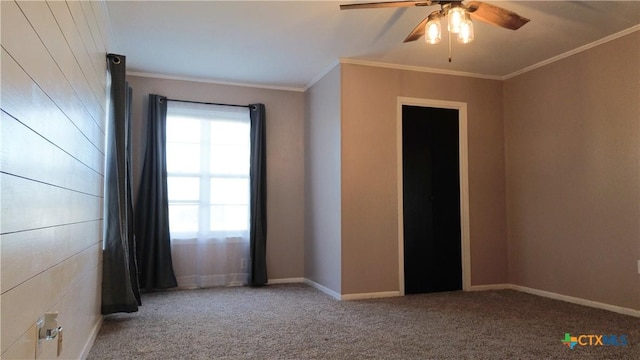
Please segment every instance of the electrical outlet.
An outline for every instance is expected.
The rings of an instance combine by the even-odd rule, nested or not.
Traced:
[[[638,262],[637,266],[638,264],[638,274],[640,274],[640,260],[636,261]]]
[[[245,258],[242,258],[240,262],[241,269],[243,270],[247,268],[247,262]]]

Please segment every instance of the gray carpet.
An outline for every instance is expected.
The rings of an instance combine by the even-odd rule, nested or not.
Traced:
[[[385,359],[640,359],[640,319],[509,290],[465,293],[452,292],[358,301],[338,301],[305,284],[286,284],[256,288],[244,287],[173,291],[145,294],[139,313],[106,316],[101,330],[89,355],[90,359]],[[577,346],[572,350],[560,342],[568,331],[571,335],[590,334],[626,334],[628,346]]]

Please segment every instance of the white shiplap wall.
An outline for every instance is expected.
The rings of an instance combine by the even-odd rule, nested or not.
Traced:
[[[104,143],[106,88],[106,52],[110,45],[108,17],[103,2],[87,1],[19,1],[1,0],[0,11],[1,38],[0,157],[0,249],[1,359],[56,358],[54,341],[44,342],[37,347],[35,321],[47,311],[59,311],[59,325],[64,327],[63,351],[59,358],[70,359],[85,357],[101,322],[100,308]]]

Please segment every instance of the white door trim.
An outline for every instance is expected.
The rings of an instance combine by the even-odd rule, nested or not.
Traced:
[[[469,205],[468,156],[467,115],[467,103],[460,102],[404,97],[397,97],[397,160],[398,228],[399,279],[399,288],[401,296],[405,294],[404,281],[404,238],[403,221],[404,217],[403,208],[403,177],[402,138],[402,106],[404,105],[451,109],[458,109],[459,119],[459,161],[460,183],[460,208],[462,275],[462,290],[467,291],[471,290],[471,267],[470,244]]]

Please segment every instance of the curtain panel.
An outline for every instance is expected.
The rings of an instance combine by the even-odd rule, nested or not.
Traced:
[[[250,136],[251,146],[250,159],[250,269],[249,284],[253,286],[265,285],[267,282],[266,249],[267,229],[267,210],[266,147],[266,112],[264,104],[250,104],[250,111],[251,129]]]
[[[158,95],[150,94],[148,101],[147,141],[144,158],[144,162],[135,210],[136,221],[135,228],[137,261],[139,270],[138,277],[141,289],[149,291],[177,287],[177,281],[173,270],[169,230],[166,155],[166,123],[167,103],[166,98]]]
[[[101,311],[103,315],[118,312],[135,312],[141,304],[138,282],[135,251],[134,224],[131,195],[131,155],[130,150],[131,89],[125,81],[126,57],[110,53],[107,57],[107,67],[109,80],[106,135],[105,190],[104,209],[103,262],[102,300]]]
[[[143,172],[135,209],[137,249],[140,287],[145,290],[162,289],[173,287],[200,287],[249,284],[255,286],[263,285],[267,283],[266,252],[267,221],[266,212],[266,151],[265,108],[263,104],[253,104],[249,106],[249,233],[245,235],[218,231],[205,235],[203,231],[198,231],[194,234],[169,227],[169,199],[167,157],[167,101],[172,103],[172,116],[178,116],[183,122],[203,111],[216,111],[210,106],[215,104],[202,104],[180,101],[176,103],[163,97],[151,94],[149,98],[149,118],[147,126],[147,142]],[[182,175],[171,169],[172,179],[176,186],[182,181],[173,177],[185,179],[189,174]],[[180,129],[172,129],[172,137],[189,125],[180,123]],[[248,252],[248,275],[242,269]],[[177,162],[181,167],[188,166],[187,158]],[[179,186],[179,192],[184,194],[185,186]],[[227,113],[223,118],[232,115]],[[202,190],[210,188],[206,185]],[[195,133],[202,133],[202,129]]]

